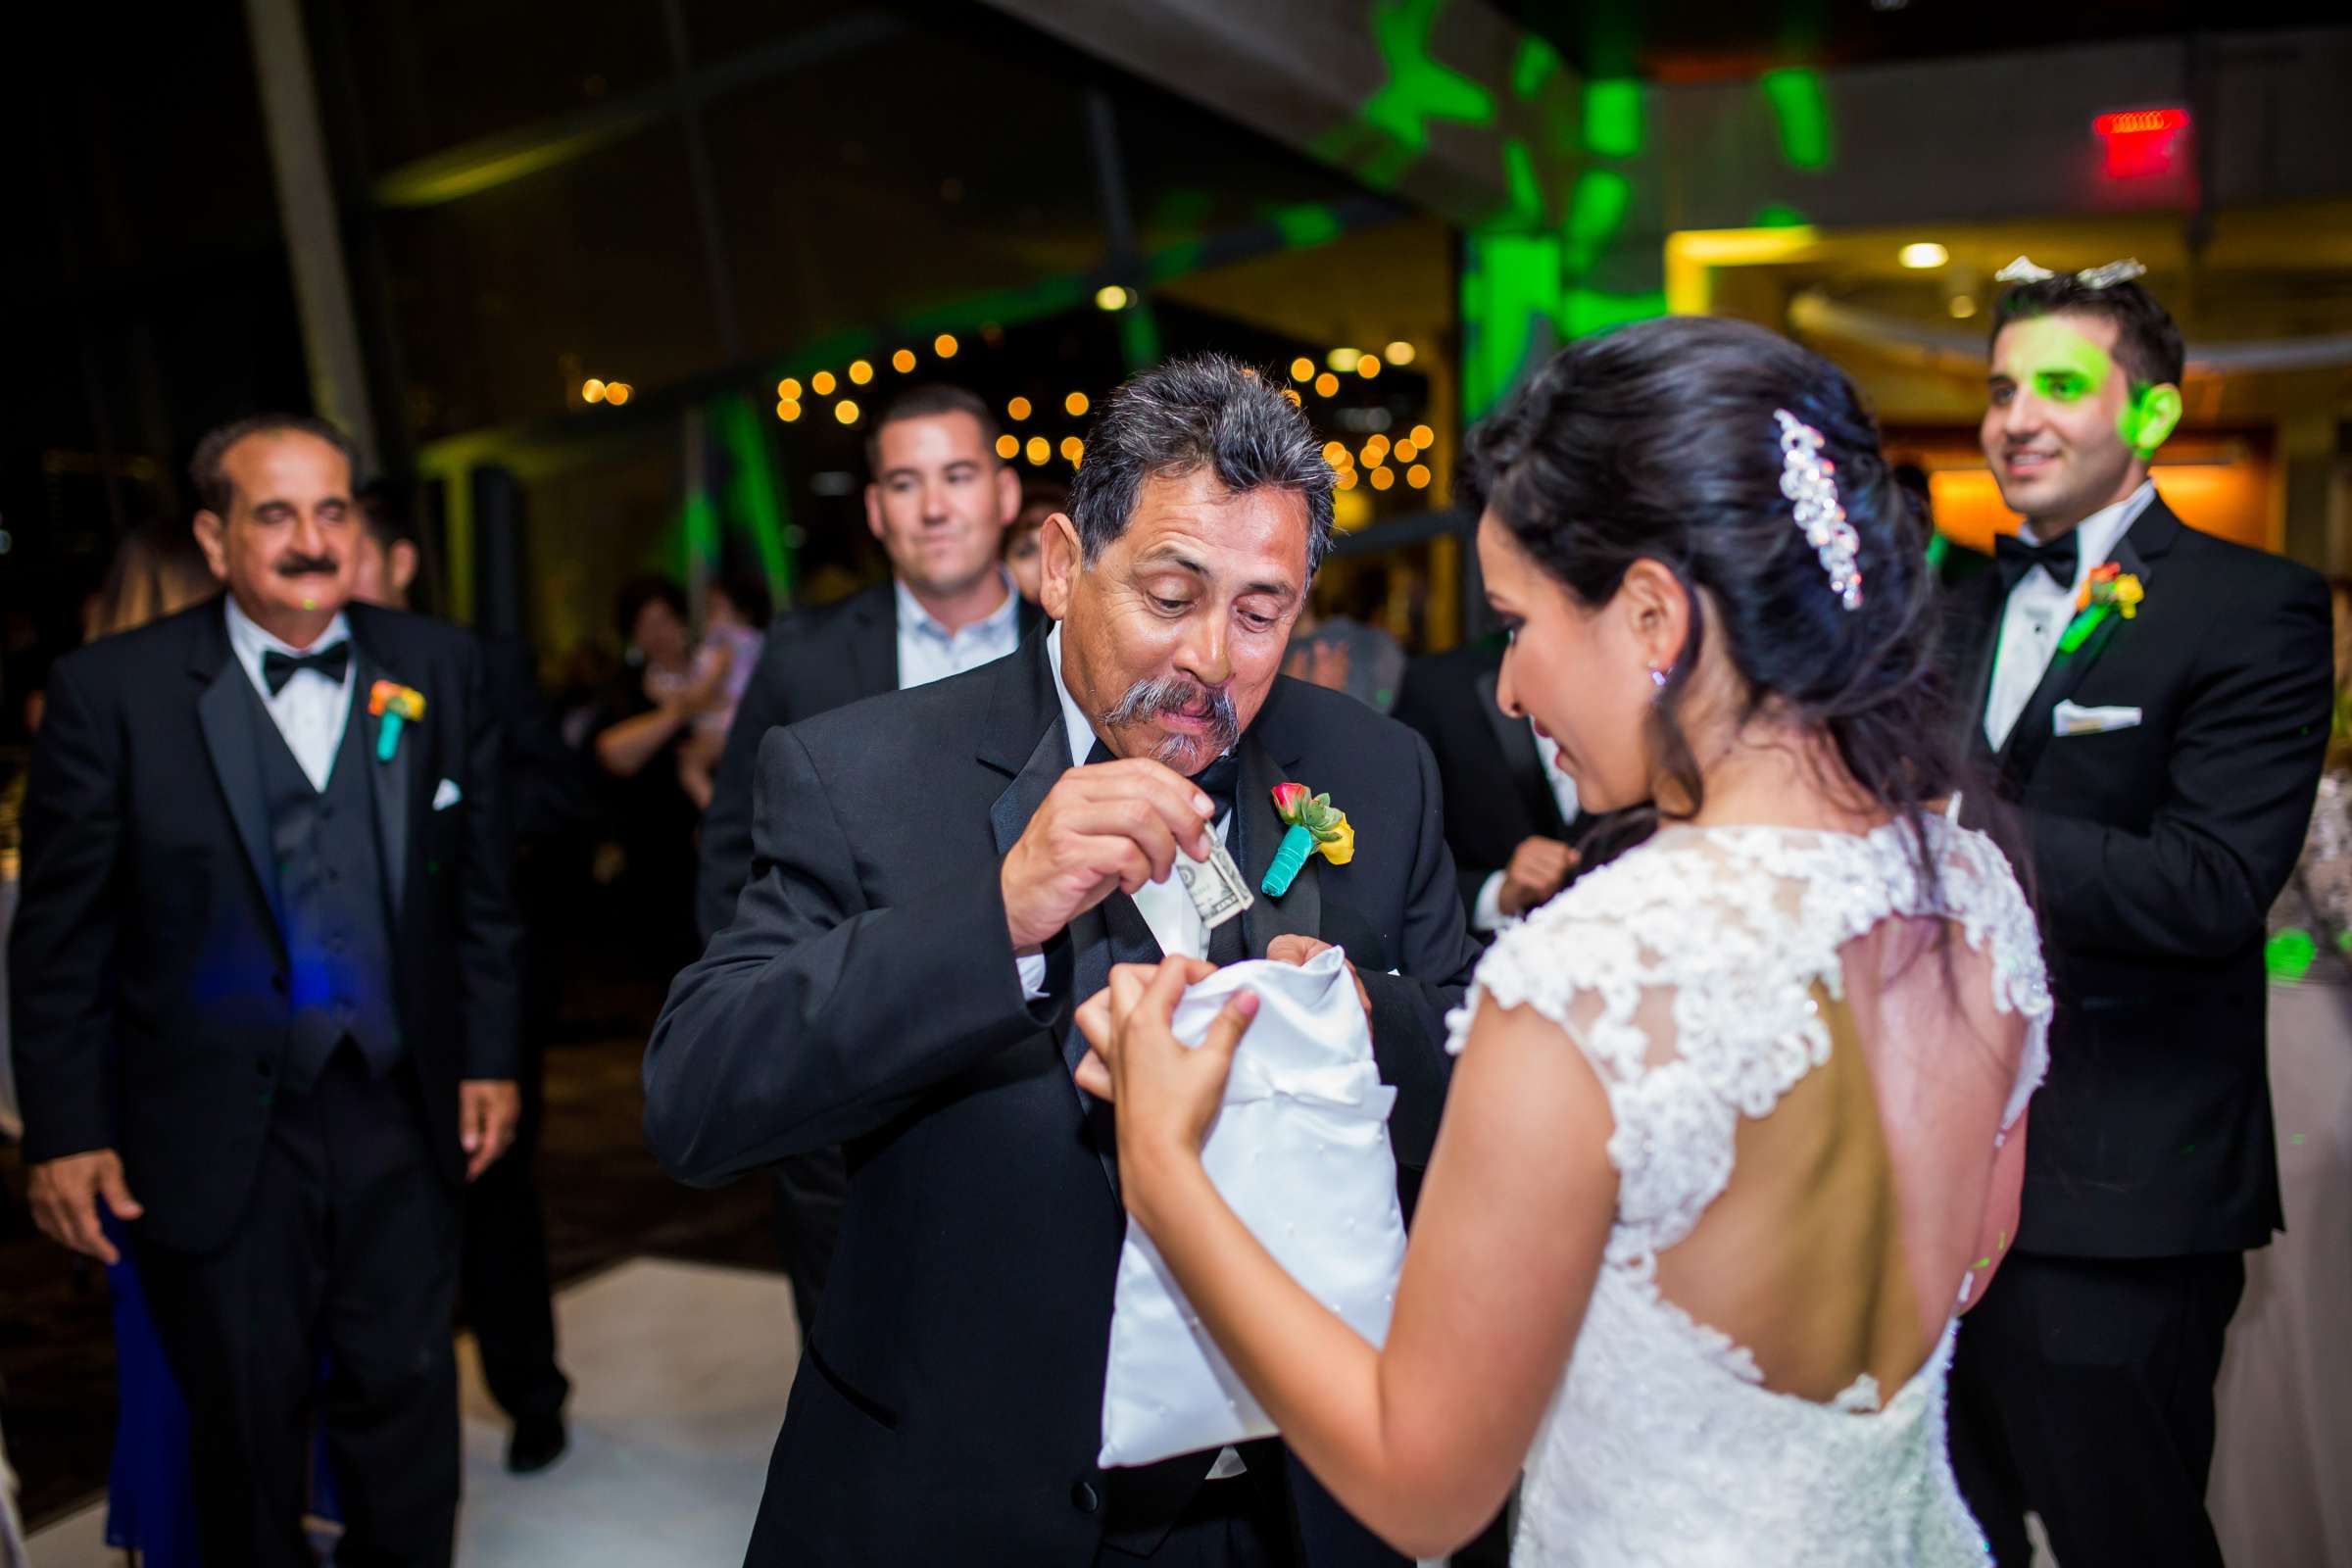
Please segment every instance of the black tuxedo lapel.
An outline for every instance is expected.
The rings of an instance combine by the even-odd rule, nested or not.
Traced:
[[[1240,842],[1232,847],[1254,902],[1242,915],[1247,956],[1262,958],[1275,936],[1290,934],[1321,936],[1320,856],[1311,855],[1287,893],[1277,900],[1263,892],[1260,884],[1288,828],[1273,806],[1273,787],[1290,779],[1287,769],[1298,761],[1295,756],[1277,757],[1275,748],[1261,736],[1262,723],[1244,733],[1239,749],[1241,765],[1233,828]]]
[[[895,588],[890,582],[861,596],[850,609],[849,659],[854,689],[854,700],[897,690],[900,683]]]
[[[384,719],[371,712],[370,691],[378,679],[409,687],[414,684],[378,661],[355,628],[356,677],[347,724],[361,727],[360,757],[372,773],[370,795],[392,914],[397,922],[404,906],[410,845],[416,841],[413,818],[421,798],[415,787],[416,754],[426,745],[427,723],[435,718],[432,707],[436,694],[425,692],[426,720],[404,723],[391,760],[379,762],[377,749]]]
[[[2001,757],[2001,773],[2013,791],[2022,789],[2053,736],[2056,706],[2069,698],[2117,638],[2126,621],[2112,610],[2073,654],[2057,653],[2009,735]],[[2153,583],[2156,559],[2168,552],[2180,524],[2159,499],[2154,499],[2107,558],[2147,587]],[[1997,621],[1993,641],[1998,641]]]
[[[1530,726],[1522,719],[1515,719],[1501,710],[1497,703],[1498,671],[1485,670],[1476,675],[1473,686],[1482,716],[1497,741],[1504,777],[1521,800],[1531,823],[1539,826],[1555,822],[1563,829],[1568,825],[1559,818],[1557,798],[1551,794],[1548,777]]]
[[[1990,570],[1981,573],[1966,590],[1968,597],[1959,615],[1962,639],[1957,654],[1947,663],[1961,685],[1958,694],[1969,716],[1969,746],[1971,759],[1990,776],[1996,760],[1984,732],[1985,711],[1998,652],[2007,598],[1999,572]]]
[[[210,670],[192,664],[190,674],[207,682],[197,702],[199,721],[209,758],[226,808],[253,873],[256,893],[269,916],[270,927],[282,948],[284,924],[277,880],[271,868],[270,832],[258,759],[258,703],[249,690],[249,677],[227,644],[224,623],[209,654],[216,646],[220,661]]]

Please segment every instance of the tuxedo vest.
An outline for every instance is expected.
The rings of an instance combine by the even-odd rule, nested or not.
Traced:
[[[394,992],[394,950],[389,896],[375,822],[375,772],[355,700],[324,791],[313,786],[257,693],[246,683],[246,696],[258,707],[255,729],[280,913],[290,968],[291,1039],[282,1083],[297,1094],[313,1086],[343,1039],[352,1039],[377,1077],[400,1059],[402,1043]]]

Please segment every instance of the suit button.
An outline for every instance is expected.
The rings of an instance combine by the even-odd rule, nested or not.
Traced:
[[[1073,1505],[1079,1512],[1091,1514],[1097,1511],[1100,1504],[1099,1494],[1090,1483],[1082,1480],[1073,1484],[1070,1494]]]

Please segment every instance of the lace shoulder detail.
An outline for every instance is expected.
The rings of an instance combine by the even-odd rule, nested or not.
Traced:
[[[1585,1054],[1608,1093],[1615,1124],[1607,1152],[1620,1177],[1619,1216],[1610,1244],[1611,1260],[1641,1268],[1689,1232],[1730,1180],[1739,1117],[1764,1117],[1832,1049],[1816,994],[1842,996],[1841,949],[1889,915],[1936,914],[1957,921],[1973,949],[1990,951],[1996,1005],[2027,1016],[2027,1047],[2002,1125],[2013,1122],[2045,1067],[2048,998],[2034,922],[2005,860],[1984,837],[1938,819],[1929,822],[1930,849],[1938,858],[1939,898],[1927,891],[1907,833],[1889,826],[1866,837],[1775,828],[1674,828],[1584,879],[1499,938],[1481,963],[1470,995],[1450,1018],[1449,1049],[1460,1050],[1479,1000],[1532,1007],[1560,1026]]]

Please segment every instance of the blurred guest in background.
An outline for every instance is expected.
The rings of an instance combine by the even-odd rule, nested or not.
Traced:
[[[651,971],[665,977],[691,957],[697,946],[693,927],[696,824],[700,810],[685,787],[679,757],[698,714],[720,700],[719,690],[695,682],[686,595],[674,580],[647,574],[626,582],[616,594],[614,627],[630,651],[628,666],[607,691],[593,742],[594,757],[612,783],[610,813],[620,858],[619,880],[637,947]]]
[[[561,996],[554,935],[563,924],[552,861],[564,849],[585,810],[579,760],[563,743],[538,689],[531,650],[521,639],[482,636],[483,703],[503,740],[515,850],[515,899],[522,920],[517,1083],[521,1104],[512,1148],[470,1186],[466,1200],[461,1291],[490,1393],[514,1424],[506,1461],[511,1472],[528,1474],[547,1468],[567,1446],[562,1411],[570,1387],[557,1363],[547,1236],[535,1166],[543,1114],[544,1060]],[[364,529],[355,540],[355,601],[406,612],[421,560],[419,541],[391,492],[369,486],[362,495]]]
[[[13,996],[31,1206],[45,1234],[86,1255],[116,1260],[100,1212],[127,1223],[172,1368],[188,1397],[198,1528],[209,1563],[292,1568],[314,1560],[303,1530],[311,1416],[320,1408],[345,1529],[337,1556],[348,1564],[448,1564],[453,1551],[459,1485],[457,1377],[451,1339],[463,1187],[503,1153],[515,1120],[515,943],[499,736],[478,699],[479,652],[455,629],[348,603],[359,527],[347,442],[318,420],[269,415],[212,432],[196,449],[197,535],[227,596],[72,654],[56,664],[24,810],[24,904],[11,941],[11,969],[41,978]]]
[[[1891,480],[1908,499],[1919,521],[1921,536],[1925,539],[1930,567],[1947,594],[1993,564],[1990,555],[1955,543],[1936,527],[1930,477],[1925,467],[1917,462],[1902,462],[1890,468]]]
[[[1473,931],[1484,940],[1560,892],[1580,866],[1580,853],[1573,843],[1593,824],[1580,818],[1576,785],[1557,763],[1557,747],[1531,720],[1505,715],[1494,701],[1503,649],[1499,640],[1490,639],[1412,662],[1404,676],[1394,715],[1422,733],[1435,755],[1442,780],[1446,838],[1455,861],[1462,901]]]
[[[1039,602],[1042,571],[1042,554],[1040,530],[1047,519],[1066,506],[1066,487],[1050,481],[1031,479],[1022,484],[1020,510],[1003,537],[1003,559],[1022,599],[1033,605]]]
[[[212,576],[192,531],[183,523],[154,522],[138,526],[119,546],[100,588],[84,606],[83,634],[85,642],[134,628],[172,613],[217,594],[220,585]]]
[[[2216,1394],[2216,1447],[2209,1500],[2224,1556],[2235,1568],[2352,1562],[2352,1492],[2341,1484],[2343,1457],[2352,1453],[2352,1408],[2340,1396],[2352,1383],[2352,579],[2330,582],[2334,632],[2335,708],[2328,753],[2302,856],[2271,912],[2266,953],[2271,1101],[2280,1115],[2279,1180],[2284,1236],[2248,1256],[2245,1299],[2231,1325]]]
[[[1980,764],[2021,810],[2058,1009],[2028,1149],[2022,1215],[2009,1258],[1959,1333],[1952,1375],[1952,1446],[1960,1483],[2003,1568],[2032,1560],[2023,1516],[2037,1512],[2065,1568],[2223,1562],[2204,1504],[2215,1437],[2213,1385],[2245,1280],[2244,1252],[2267,1245],[2282,1218],[2265,1046],[2264,922],[2304,847],[2332,704],[2328,590],[2307,567],[2199,532],[2171,512],[2148,471],[2180,416],[2184,351],[2179,327],[2124,263],[2068,275],[2028,269],[1994,308],[1983,450],[2021,531],[1999,539],[1995,565],[1955,597],[1949,661]]]
[[[768,596],[756,580],[745,577],[712,581],[706,594],[704,636],[694,652],[689,705],[697,709],[688,737],[679,752],[679,781],[699,808],[709,808],[714,774],[743,693],[756,669],[768,618]]]
[[[871,696],[914,687],[1008,655],[1042,618],[1036,607],[1016,592],[1000,559],[1003,534],[1021,507],[1021,485],[996,453],[997,423],[986,403],[962,388],[937,384],[912,387],[884,408],[865,443],[871,477],[864,493],[868,525],[891,561],[892,579],[833,605],[801,612],[775,625],[742,703],[703,830],[697,916],[705,938],[727,924],[752,866],[752,790],[760,744],[767,732]],[[845,1181],[838,1150],[819,1150],[777,1165],[779,1242],[804,1328],[812,1323],[833,1248]]]

